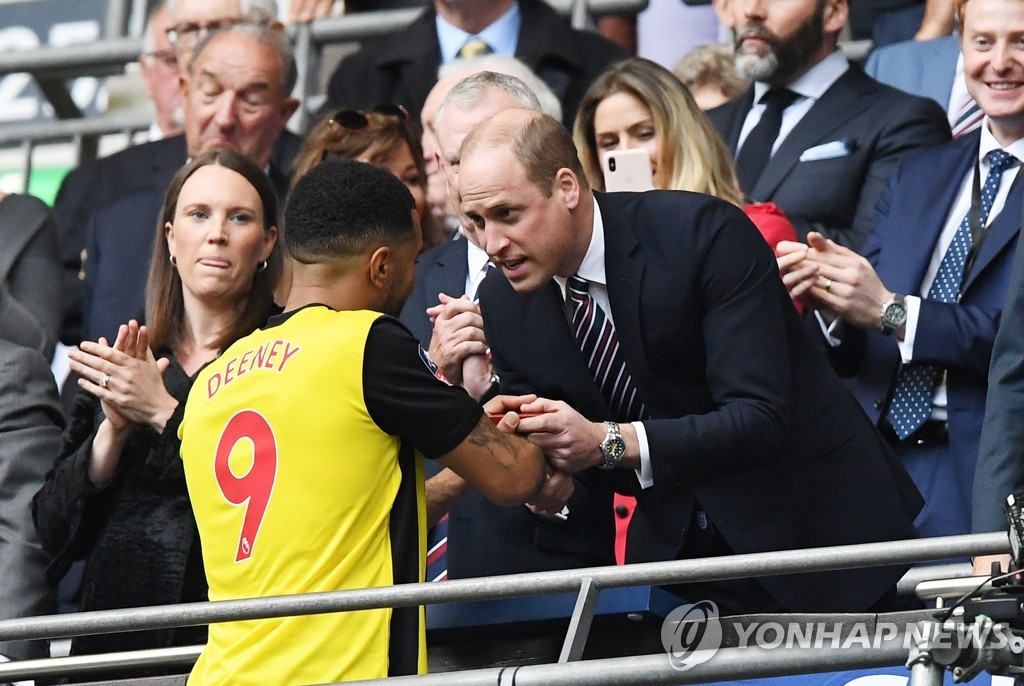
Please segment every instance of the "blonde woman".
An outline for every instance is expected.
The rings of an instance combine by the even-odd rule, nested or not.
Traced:
[[[584,170],[592,187],[600,191],[605,190],[600,156],[608,151],[642,148],[649,151],[655,189],[692,191],[715,196],[741,207],[773,248],[781,240],[796,240],[795,228],[773,203],[745,204],[729,152],[682,82],[668,70],[653,62],[639,58],[631,58],[614,65],[594,82],[584,97],[574,123],[574,138]]]

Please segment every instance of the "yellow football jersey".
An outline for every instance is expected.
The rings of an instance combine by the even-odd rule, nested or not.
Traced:
[[[422,459],[401,437],[383,430],[367,405],[364,380],[368,334],[382,315],[371,312],[336,312],[323,306],[311,306],[279,318],[279,322],[239,340],[199,374],[187,402],[179,434],[188,487],[199,530],[211,601],[382,586],[423,580],[424,526]],[[189,684],[304,684],[375,678],[426,671],[422,608],[376,610],[214,624],[210,626],[208,644],[192,672]],[[400,337],[410,335],[393,322],[402,361],[399,376],[434,393],[440,385],[417,357],[417,349]],[[480,415],[480,406],[452,397],[464,409],[438,450],[462,439]]]

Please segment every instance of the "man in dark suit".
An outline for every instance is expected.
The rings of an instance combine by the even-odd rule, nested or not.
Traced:
[[[430,479],[427,483],[428,511],[449,516],[441,525],[447,536],[446,560],[427,576],[432,579],[446,572],[449,579],[613,564],[611,490],[586,478],[578,479],[567,517],[552,517],[536,514],[527,509],[496,507],[452,472],[426,465]],[[489,390],[493,371],[484,354],[487,349],[475,296],[488,271],[488,260],[472,224],[463,228],[464,237],[423,253],[417,263],[416,285],[400,316],[452,382],[460,384],[477,399]],[[517,107],[540,111],[540,102],[523,81],[507,75],[484,72],[464,78],[451,89],[439,108],[436,123],[439,163],[445,175],[453,207],[460,206],[458,167],[461,142],[476,125],[500,111]]]
[[[1024,187],[1015,182],[1024,154],[1024,141],[1005,136],[998,120],[986,119],[984,128],[949,144],[906,154],[880,199],[876,220],[860,255],[811,233],[809,244],[783,243],[778,250],[787,285],[808,307],[816,308],[839,375],[853,377],[851,388],[862,407],[889,440],[925,498],[925,506],[915,523],[923,536],[966,534],[971,530],[971,494],[984,413],[989,365],[1019,234]],[[991,191],[991,205],[978,204],[978,238],[971,236],[972,191],[976,182],[983,198]],[[1018,155],[1008,167],[994,172],[996,150]],[[928,374],[931,378],[918,382],[917,374]],[[1001,178],[986,183],[994,173]]]
[[[288,95],[294,83],[294,62],[289,45],[278,31],[255,25],[237,25],[210,35],[197,49],[189,72],[182,76],[182,95],[186,124],[185,135],[135,146],[98,161],[89,177],[91,190],[83,195],[86,239],[84,315],[81,338],[91,340],[104,336],[112,340],[120,324],[144,315],[144,296],[157,219],[170,178],[187,159],[210,149],[231,148],[246,154],[267,168],[282,198],[287,188],[290,161],[300,142],[295,137],[277,146],[277,156],[273,154],[274,144],[298,103]]]
[[[739,0],[728,4],[735,35],[737,69],[756,83],[746,92],[707,114],[735,157],[742,189],[754,201],[773,201],[789,216],[802,240],[812,230],[857,250],[870,229],[878,196],[904,151],[948,141],[950,131],[944,112],[935,102],[909,95],[883,85],[866,76],[860,68],[849,63],[835,43],[847,19],[847,0],[797,0],[782,3],[763,0]]]
[[[779,278],[774,256],[750,222],[732,204],[690,193],[593,194],[587,185],[570,137],[552,118],[511,109],[478,126],[463,143],[460,176],[464,210],[484,237],[483,246],[506,278],[488,277],[482,287],[483,321],[503,391],[517,389],[542,396],[520,410],[542,414],[521,419],[520,426],[558,468],[574,472],[603,468],[639,500],[627,540],[629,561],[659,560],[912,538],[912,517],[920,507],[920,497],[891,452],[812,343]],[[891,590],[904,568],[876,568],[818,574],[768,577],[683,587],[685,597],[714,599],[725,612],[787,609],[794,611],[858,611],[879,603]]]
[[[332,106],[369,107],[382,102],[401,103],[416,119],[437,76],[438,67],[458,56],[471,57],[467,50],[513,55],[520,59],[548,84],[561,101],[565,126],[571,127],[578,105],[591,82],[612,62],[627,57],[623,49],[595,33],[573,29],[542,0],[436,0],[407,28],[366,45],[358,52],[344,59],[331,77],[328,87],[328,102]]]

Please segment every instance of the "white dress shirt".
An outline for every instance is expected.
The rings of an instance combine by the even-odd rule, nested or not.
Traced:
[[[442,64],[449,62],[457,58],[458,52],[467,41],[478,38],[487,43],[496,54],[515,56],[522,20],[518,2],[514,2],[508,11],[484,29],[478,34],[470,34],[452,25],[437,15],[435,21],[441,54]]]
[[[777,151],[778,147],[817,101],[849,68],[849,62],[842,52],[837,49],[786,87],[799,96],[783,113],[779,134],[772,147],[772,155]],[[755,82],[753,95],[754,99],[753,104],[744,121],[737,143],[737,152],[741,148],[751,130],[757,125],[767,106],[759,101],[770,88],[768,84]]]

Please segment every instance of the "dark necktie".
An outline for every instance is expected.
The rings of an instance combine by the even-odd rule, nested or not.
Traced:
[[[759,101],[766,106],[759,121],[749,133],[736,157],[736,167],[741,189],[745,194],[750,194],[770,159],[773,146],[779,134],[783,112],[799,96],[794,92],[784,88],[768,90]]]
[[[902,440],[914,433],[931,415],[936,384],[939,377],[940,368],[933,365],[910,365],[901,368],[888,413],[889,422],[898,437]],[[934,280],[929,289],[927,299],[947,303],[956,302],[959,297],[964,268],[972,248],[971,219],[972,210],[968,210],[941,261]],[[979,212],[980,226],[985,226],[1004,171],[1017,163],[1017,159],[1005,151],[996,149],[987,154],[990,168],[981,191]]]
[[[448,538],[448,522],[449,516],[447,512],[428,532],[428,546],[426,566],[426,581],[443,581],[448,579],[447,561],[446,557]]]
[[[568,296],[573,307],[572,327],[583,356],[616,421],[633,421],[643,419],[646,415],[646,410],[638,395],[622,356],[614,327],[606,314],[589,293],[589,283],[575,275],[568,279]]]
[[[475,58],[493,53],[493,48],[483,40],[479,38],[472,38],[465,43],[458,51],[457,56],[462,59],[471,60]]]

